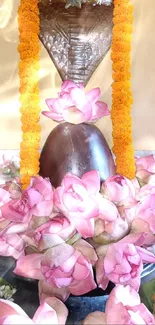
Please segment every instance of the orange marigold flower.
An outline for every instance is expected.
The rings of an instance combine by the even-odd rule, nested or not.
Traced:
[[[124,175],[130,179],[134,178],[135,174],[135,168],[134,151],[132,143],[132,130],[131,107],[133,101],[131,89],[131,74],[130,70],[131,66],[130,59],[131,61],[131,36],[132,30],[133,12],[133,8],[131,4],[130,0],[114,0],[114,17],[113,22],[114,22],[112,43],[111,50],[111,58],[113,62],[112,66],[113,72],[112,97],[112,106],[111,115],[113,131],[112,133],[113,137],[113,150],[116,157],[116,161],[117,173]]]
[[[23,184],[22,187],[24,191],[29,185],[31,177],[28,175],[24,173],[23,174],[21,177],[21,183]]]
[[[21,114],[22,130],[23,134],[22,137],[22,141],[20,147],[20,160],[21,158],[20,167],[21,181],[24,189],[28,186],[30,181],[30,177],[38,174],[39,170],[39,150],[40,134],[41,130],[39,122],[40,117],[39,96],[38,73],[40,65],[39,62],[40,45],[39,40],[39,34],[40,24],[38,4],[39,0],[21,0],[18,10],[19,41],[18,51],[20,56],[19,68],[20,86],[20,90],[19,88],[21,94],[20,98],[21,106],[20,110]]]
[[[36,132],[41,132],[41,128],[40,124],[36,123],[31,123],[31,125],[27,124],[23,124],[21,128],[22,130],[22,132],[29,132],[31,126],[31,130],[32,129]]]
[[[125,23],[121,23],[114,25],[113,30],[113,32],[118,32],[127,33],[131,34],[133,29],[131,24],[129,24],[126,22],[127,23],[123,22]],[[115,38],[115,35],[114,36]]]

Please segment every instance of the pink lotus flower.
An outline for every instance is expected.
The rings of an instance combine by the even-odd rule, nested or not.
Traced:
[[[154,187],[150,185],[145,185],[147,186],[142,187],[139,193],[139,202],[134,206],[130,208],[126,209],[124,209],[124,216],[126,219],[130,224],[131,232],[138,233],[147,232],[147,236],[146,240],[145,245],[150,245],[154,238],[155,228],[155,187]]]
[[[21,197],[21,191],[19,186],[14,182],[6,182],[6,184],[2,185],[0,188],[0,231],[6,228],[11,222],[3,217],[2,214],[1,209],[2,207],[13,199],[16,199]]]
[[[69,293],[66,287],[59,288],[51,286],[51,285],[44,280],[40,280],[38,283],[38,287],[40,303],[41,303],[46,299],[52,296],[52,297],[56,297],[61,300],[64,301],[66,301],[68,299],[69,295]]]
[[[24,248],[25,250],[25,242],[23,238],[23,234],[26,230],[28,226],[28,224],[24,223],[15,224],[11,222],[8,221],[8,223],[0,232],[0,255],[3,256],[11,256],[17,259],[22,256],[25,255]],[[4,221],[3,224],[4,226]]]
[[[104,116],[110,115],[107,106],[104,102],[98,101],[100,94],[100,88],[95,88],[90,91],[86,93],[84,88],[82,84],[77,85],[73,82],[67,80],[62,83],[61,91],[58,95],[58,98],[49,99],[45,100],[51,112],[42,112],[44,115],[58,122],[65,121],[76,124],[82,123],[88,121],[94,121]]]
[[[0,235],[0,256],[10,256],[14,258],[15,259],[17,259],[25,254],[24,253],[25,244],[22,238],[17,234],[11,235],[13,234],[7,234],[5,235]]]
[[[123,176],[119,175],[109,177],[103,184],[102,182],[102,187],[101,191],[103,195],[111,201],[118,205],[122,204],[125,201],[134,201],[135,195],[135,189],[133,184],[130,180]]]
[[[4,189],[2,188],[0,188],[0,230],[6,227],[9,223],[10,222],[4,219],[6,218],[3,218],[1,210],[2,207],[10,201],[11,201],[10,193]]]
[[[130,285],[136,290],[138,290],[140,285],[140,275],[143,269],[143,263],[155,263],[155,256],[143,248],[137,245],[142,245],[145,239],[142,234],[132,234],[125,237],[118,242],[110,245],[103,249],[104,256],[100,257],[96,265],[96,270],[98,286],[105,290],[110,280],[111,281],[116,284],[126,285]],[[100,255],[102,249],[99,247]]]
[[[111,221],[117,218],[118,214],[117,209],[113,203],[108,200],[104,199],[99,192],[100,188],[100,180],[99,175],[97,171],[91,171],[84,174],[81,179],[69,173],[65,176],[60,186],[55,190],[54,195],[54,203],[58,210],[62,213],[68,218],[78,231],[84,238],[91,237],[94,235],[94,218],[98,217],[107,221]]]
[[[5,190],[4,188],[0,188],[0,241],[0,255],[3,256],[11,256],[17,259],[21,256],[25,255],[24,254],[25,243],[22,237],[23,231],[24,233],[28,226],[28,224],[24,223],[14,223],[4,217],[1,211],[6,206],[12,201],[10,196],[17,197],[20,195],[20,190],[17,189],[16,184],[12,183],[9,186],[9,191]]]
[[[0,217],[1,215],[1,208],[4,204],[8,203],[11,199],[10,194],[9,192],[2,188],[0,188]]]
[[[21,199],[17,200],[12,200],[7,203],[8,204],[3,205],[1,209],[3,218],[15,222],[22,222],[27,223],[29,222],[32,215],[41,216],[48,216],[51,214],[53,207],[53,194],[52,187],[49,180],[48,179],[44,179],[41,177],[33,177],[32,176],[30,185],[22,194]]]
[[[137,200],[139,200],[141,202],[149,195],[155,194],[155,184],[151,184],[149,183],[141,187],[139,193],[137,195]]]
[[[138,158],[136,160],[136,177],[143,183],[147,183],[149,180],[150,176],[154,175],[155,173],[155,157],[152,155],[147,155],[149,156]]]
[[[89,314],[88,315],[84,320],[83,319],[82,325],[109,325],[111,324],[107,324],[106,317],[106,316],[104,312],[96,311],[94,312],[93,312]]]
[[[98,216],[99,212],[99,208],[96,199],[96,197],[99,193],[100,186],[100,182],[99,175],[97,171],[92,171],[83,175],[81,179],[69,173],[65,176],[60,186],[55,190],[54,195],[54,203],[57,208],[68,218],[79,232],[84,238],[93,236],[94,231],[94,217]]]
[[[107,323],[110,324],[130,324],[134,325],[141,324],[151,324],[153,325],[155,323],[155,319],[154,317],[145,306],[145,305],[140,302],[140,298],[138,293],[132,287],[128,286],[123,287],[125,286],[117,285],[112,291],[109,296],[108,303],[107,301],[105,312],[108,317],[107,318]]]
[[[4,184],[2,186],[3,189],[7,191],[10,195],[10,199],[20,199],[22,194],[22,190],[20,184],[17,184],[19,183],[15,180],[11,181],[8,181]]]
[[[148,195],[142,199],[142,200],[137,206],[135,215],[134,220],[140,219],[143,224],[144,222],[147,226],[147,230],[149,231],[151,230],[154,234],[155,230],[155,194],[151,194],[153,195]],[[145,230],[146,232],[146,227]],[[141,232],[141,229],[140,230]]]
[[[57,216],[49,220],[38,227],[34,230],[30,230],[30,234],[28,233],[26,237],[27,240],[30,245],[34,246],[40,251],[42,251],[57,245],[62,244],[66,241],[68,241],[76,232],[75,228],[73,227],[67,218],[60,214],[57,214]]]
[[[118,216],[119,217],[114,220],[109,222],[107,222],[101,219],[97,219],[95,222],[95,230],[93,239],[95,243],[102,245],[105,244],[105,245],[110,243],[115,242],[119,240],[124,237],[128,233],[129,229],[129,225],[128,225],[127,221],[122,218]]]
[[[149,246],[155,243],[155,240],[154,231],[152,231],[152,226],[151,228],[152,223],[151,220],[153,219],[148,218],[144,219],[137,217],[137,215],[136,210],[139,208],[135,209],[137,208],[133,209],[128,209],[128,211],[126,211],[126,218],[132,220],[130,224],[130,232],[134,234],[140,234],[145,233],[145,240],[143,244],[145,246]]]
[[[62,289],[62,299],[66,299],[70,293],[74,295],[81,295],[90,291],[96,288],[96,284],[94,280],[92,266],[97,260],[96,254],[92,246],[83,240],[79,240],[72,246],[65,243],[51,248],[47,250],[44,254],[33,254],[20,258],[17,262],[16,267],[14,271],[15,274],[27,277],[46,281],[49,286],[51,296],[52,294],[52,288],[55,295],[56,293],[55,288]],[[60,296],[60,289],[59,291],[59,298]]]
[[[51,324],[55,325],[59,324],[61,325],[65,325],[68,313],[67,309],[63,303],[56,298],[52,297],[47,299],[46,299],[39,307],[34,315],[32,319],[30,319],[28,315],[25,313],[23,309],[16,304],[10,301],[0,299],[0,324],[5,325],[3,324],[11,325],[18,324],[22,325],[29,324],[40,324],[44,325]]]
[[[112,291],[109,296],[106,306],[105,313],[101,312],[97,312],[89,314],[84,321],[82,325],[100,325],[98,324],[114,325],[118,324],[122,325],[126,324],[127,325],[133,325],[142,324],[151,325],[155,324],[155,318],[145,306],[145,305],[141,303],[139,295],[132,287],[128,286],[124,286],[118,285]]]

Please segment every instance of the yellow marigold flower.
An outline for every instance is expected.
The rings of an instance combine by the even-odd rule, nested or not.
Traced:
[[[21,94],[20,98],[20,102],[23,103],[21,104],[27,108],[31,105],[31,102],[35,103],[34,102],[34,100],[36,104],[39,104],[40,100],[39,96],[37,95],[39,94],[25,93],[23,94]],[[28,112],[30,111],[26,109],[27,113]]]

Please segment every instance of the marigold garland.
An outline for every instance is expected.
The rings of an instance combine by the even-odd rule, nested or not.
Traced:
[[[131,65],[130,59],[131,51],[131,37],[132,33],[133,11],[133,7],[131,4],[130,0],[114,0],[114,16],[113,20],[114,24],[113,31],[111,59],[112,59],[113,63],[112,67],[113,71],[113,78],[114,82],[112,86],[112,106],[111,115],[113,130],[113,151],[116,157],[116,161],[117,173],[125,176],[129,178],[129,179],[133,179],[135,175],[135,170],[134,151],[132,143],[132,129],[131,110],[131,106],[133,102],[131,88],[131,71],[130,73]]]
[[[18,49],[20,56],[19,68],[20,86],[19,90],[21,94],[20,98],[21,106],[20,110],[21,114],[22,130],[22,141],[20,147],[20,160],[21,158],[20,167],[21,180],[24,189],[29,185],[30,177],[38,174],[39,170],[39,153],[40,131],[41,131],[39,123],[40,106],[39,105],[40,100],[39,97],[38,76],[39,66],[39,55],[40,51],[39,38],[38,39],[40,24],[38,4],[39,0],[21,0],[20,5],[18,11],[19,43]]]

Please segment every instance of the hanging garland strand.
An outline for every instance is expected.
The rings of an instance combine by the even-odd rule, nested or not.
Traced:
[[[39,101],[40,103],[39,94],[38,79],[40,46],[39,43],[39,37],[38,39],[40,21],[39,19],[38,0],[21,0],[18,12],[19,40],[19,44],[18,49],[20,56],[19,68],[20,88],[20,98],[21,106],[20,110],[21,114],[22,130],[22,141],[20,147],[20,167],[21,181],[24,189],[29,185],[30,177],[38,174],[39,170],[39,151],[40,133],[41,131],[39,123],[40,110]]]
[[[113,30],[112,47],[111,57],[113,62],[112,69],[113,67],[113,78],[114,82],[112,86],[112,106],[111,115],[113,130],[113,151],[116,157],[116,163],[117,173],[125,176],[132,180],[135,176],[135,170],[134,151],[132,143],[132,130],[131,107],[133,102],[131,88],[131,71],[130,73],[131,65],[130,59],[131,53],[131,39],[132,33],[133,11],[133,7],[130,2],[130,0],[114,0],[114,16],[113,20],[114,24]]]

